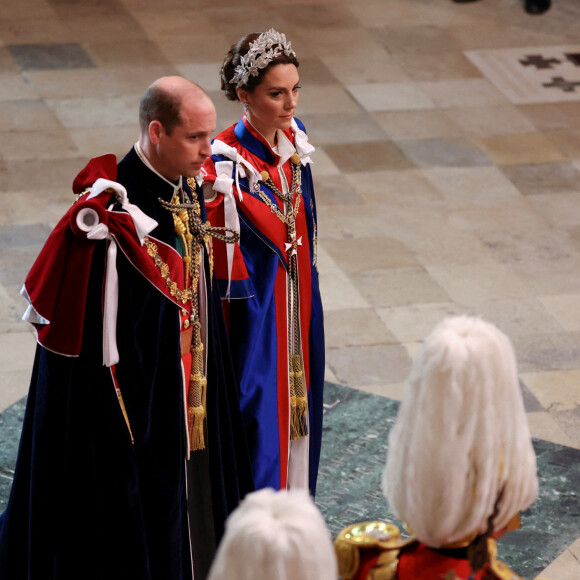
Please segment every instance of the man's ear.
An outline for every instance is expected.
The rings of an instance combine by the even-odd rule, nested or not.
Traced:
[[[153,145],[158,145],[162,136],[165,132],[163,126],[160,121],[154,120],[150,122],[148,130],[149,138]]]

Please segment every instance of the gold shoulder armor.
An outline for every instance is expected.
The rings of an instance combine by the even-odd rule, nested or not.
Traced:
[[[368,521],[351,525],[343,529],[338,535],[334,543],[338,564],[339,577],[350,579],[358,572],[361,562],[361,555],[360,551],[372,548],[382,550],[373,569],[365,580],[390,580],[395,579],[400,549],[415,540],[402,539],[400,531],[396,525],[383,521]]]

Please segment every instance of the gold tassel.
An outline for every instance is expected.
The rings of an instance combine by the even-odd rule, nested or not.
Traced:
[[[134,445],[134,439],[130,425],[129,419],[121,392],[119,388],[116,388],[116,392],[123,416],[125,420],[131,439],[131,441]]]
[[[290,437],[291,441],[304,437],[308,434],[306,415],[308,407],[304,377],[303,373],[301,356],[298,354],[290,354],[290,366],[289,370],[290,380],[291,409],[290,426]]]
[[[205,449],[204,430],[205,408],[202,406],[188,406],[188,431],[191,450],[200,450]]]

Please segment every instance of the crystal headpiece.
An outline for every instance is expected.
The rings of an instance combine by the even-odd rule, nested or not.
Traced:
[[[230,81],[231,84],[235,84],[237,89],[243,86],[247,83],[250,76],[258,76],[259,70],[264,68],[277,57],[283,54],[287,56],[296,58],[296,54],[291,48],[291,44],[286,38],[285,34],[278,32],[272,28],[263,33],[254,41],[250,43],[248,52],[240,58],[240,64],[235,69],[235,74]]]

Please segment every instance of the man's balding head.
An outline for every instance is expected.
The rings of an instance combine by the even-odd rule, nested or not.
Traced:
[[[193,82],[177,76],[167,76],[157,80],[146,90],[141,99],[140,110],[140,124],[141,132],[139,144],[144,154],[155,169],[167,179],[174,181],[180,176],[192,177],[198,175],[206,158],[211,154],[211,134],[216,130],[216,114],[214,105],[205,91]]]
[[[183,100],[187,98],[199,99],[209,98],[203,89],[194,83],[184,78],[176,76],[166,76],[158,79],[151,84],[141,97],[139,114],[140,128],[142,134],[147,133],[150,123],[155,120],[159,121],[163,126],[166,132],[170,134],[176,126],[180,124],[180,111]]]

